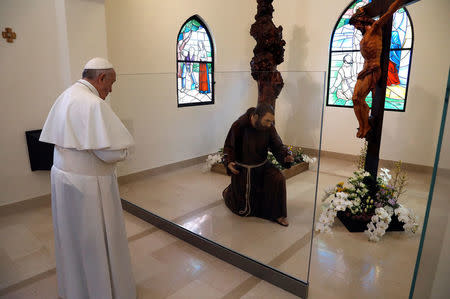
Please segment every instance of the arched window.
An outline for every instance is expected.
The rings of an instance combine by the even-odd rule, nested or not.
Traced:
[[[182,25],[177,37],[177,93],[178,107],[210,104],[214,104],[214,47],[212,41],[211,35],[202,19],[199,16],[195,15],[191,17]]]
[[[360,53],[359,43],[362,38],[362,34],[353,26],[349,24],[349,20],[359,7],[368,4],[372,0],[358,0],[351,3],[343,13],[335,26],[330,44],[328,78],[327,106],[353,107],[352,97],[358,74],[363,68],[364,59]],[[413,47],[413,29],[409,13],[403,8],[394,13],[393,20],[390,56],[385,103],[385,110],[400,111],[405,111],[406,97],[408,88],[410,67]],[[370,107],[372,103],[372,92],[365,99]]]

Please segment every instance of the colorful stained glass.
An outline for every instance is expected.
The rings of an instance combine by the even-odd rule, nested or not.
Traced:
[[[337,25],[333,36],[332,45],[332,51],[338,51],[359,50],[359,43],[362,38],[362,34],[351,25],[349,23],[351,16],[355,13],[358,8],[363,6],[367,4],[372,1],[366,0],[357,0],[347,9],[339,21]]]
[[[329,85],[327,105],[340,106],[353,106],[352,99],[354,87],[356,83],[357,75],[363,68],[364,60],[359,51],[359,44],[362,38],[362,34],[349,24],[349,20],[358,8],[368,4],[372,0],[357,0],[349,6],[340,19],[336,26],[331,44],[331,57],[329,69]],[[385,109],[390,110],[399,110],[404,111],[409,74],[409,66],[411,58],[412,36],[413,36],[411,22],[405,9],[400,9],[394,14],[393,21],[391,43],[391,49],[386,94]],[[370,92],[365,101],[371,106],[372,100],[372,96]]]
[[[351,17],[357,9],[371,2],[371,0],[358,0],[350,6],[338,22],[333,36],[332,47],[332,51],[338,51],[359,50],[359,43],[362,38],[360,31],[356,30],[353,26],[348,23]],[[412,30],[410,21],[405,9],[400,9],[394,14],[393,21],[393,38],[391,41],[391,48],[397,48],[400,44],[402,48],[410,48],[412,44]],[[395,46],[393,43],[394,39],[396,42]]]
[[[181,29],[178,35],[177,46],[177,71],[178,103],[179,106],[186,106],[202,104],[210,104],[214,103],[213,90],[213,57],[213,47],[210,35],[204,23],[198,17],[194,16],[187,20]]]
[[[329,92],[328,105],[353,106],[352,100],[353,92],[357,79],[357,75],[363,69],[364,60],[360,52],[336,52],[331,54],[331,63],[329,73]],[[369,95],[370,100],[371,102],[371,93]]]

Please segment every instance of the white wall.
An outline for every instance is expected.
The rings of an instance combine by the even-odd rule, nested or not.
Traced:
[[[216,59],[216,71],[234,71],[239,70],[248,71],[254,44],[249,36],[250,26],[253,22],[253,16],[256,11],[256,4],[251,1],[211,1],[201,0],[183,1],[179,0],[163,1],[146,1],[132,0],[128,1],[112,0],[105,0],[109,55],[119,74],[174,72],[176,55],[175,49],[177,40],[177,35],[181,25],[192,15],[199,14],[210,27],[217,46]],[[236,6],[240,9],[232,9]]]
[[[12,43],[7,43],[4,39],[0,39],[0,89],[1,99],[0,138],[1,142],[0,153],[2,168],[0,175],[0,204],[22,200],[48,193],[49,189],[49,172],[31,172],[29,163],[25,137],[25,130],[38,129],[42,127],[42,120],[47,113],[56,94],[63,90],[63,82],[60,76],[56,76],[59,72],[60,56],[58,50],[58,38],[55,6],[53,0],[43,1],[10,0],[0,2],[0,28],[11,27],[17,34],[17,39]]]
[[[68,38],[67,40],[69,52],[70,66],[71,82],[74,82],[80,78],[84,66],[88,60],[94,57],[108,57],[106,37],[105,6],[103,0],[64,0],[65,6],[67,34]]]
[[[106,35],[103,2],[92,0],[1,0],[0,5],[0,28],[11,27],[17,34],[17,39],[11,44],[2,39],[0,41],[0,89],[2,109],[0,113],[1,139],[0,153],[2,169],[0,173],[0,205],[16,202],[50,193],[49,171],[31,172],[24,131],[41,128],[55,99],[63,90],[80,77],[83,64],[92,56],[106,56]],[[88,46],[83,49],[82,44]]]

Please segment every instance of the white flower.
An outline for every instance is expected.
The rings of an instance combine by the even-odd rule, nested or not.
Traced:
[[[388,184],[392,177],[390,174],[390,170],[385,168],[381,168],[380,171],[379,177],[381,178],[384,184]]]
[[[412,210],[407,208],[400,204],[398,208],[394,211],[395,215],[397,215],[399,221],[404,223],[403,227],[408,234],[415,234],[417,231],[419,226],[418,223],[418,217],[414,214]]]
[[[384,208],[377,208],[376,210],[375,208],[375,213],[383,220],[388,218],[389,216],[389,215]]]
[[[330,227],[328,225],[321,223],[317,223],[316,226],[316,231],[321,232],[330,233],[331,231]]]
[[[324,210],[320,216],[318,223],[316,225],[316,231],[323,232],[331,232],[330,227],[333,223],[334,222],[335,212],[333,211],[333,207],[330,206]]]
[[[217,154],[209,155],[208,156],[206,160],[205,164],[203,168],[203,171],[209,171],[214,164],[219,163],[222,161],[222,154],[219,153],[215,153]]]
[[[370,241],[378,242],[385,233],[391,221],[391,217],[389,213],[383,208],[379,208],[375,209],[375,215],[371,217],[371,222],[368,223],[367,226],[368,229],[364,232],[369,236]]]
[[[348,200],[348,194],[344,192],[337,192],[327,207],[325,203],[322,207],[323,210],[316,225],[316,231],[325,232],[331,232],[330,228],[333,224],[338,211],[344,211],[348,208],[351,208],[353,205],[352,201]],[[334,193],[334,188],[333,191]]]
[[[323,197],[322,198],[322,202],[329,198],[330,195],[334,194],[335,190],[335,187],[333,186],[331,187],[327,187],[329,188],[325,189],[325,193]]]
[[[301,156],[303,160],[304,161],[311,164],[315,163],[317,160],[318,159],[314,157],[312,158],[305,154],[302,154]]]
[[[394,213],[394,209],[390,206],[387,205],[383,207],[390,216],[392,217]]]

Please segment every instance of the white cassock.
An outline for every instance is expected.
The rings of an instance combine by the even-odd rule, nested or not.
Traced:
[[[127,155],[127,148],[133,145],[133,138],[109,106],[100,97],[95,87],[85,80],[80,80],[60,95],[52,107],[41,134],[40,141],[55,144],[54,157],[54,164],[51,170],[52,209],[55,239],[55,249],[59,296],[65,299],[136,299],[136,290],[132,270],[115,169],[117,162],[125,159]]]

